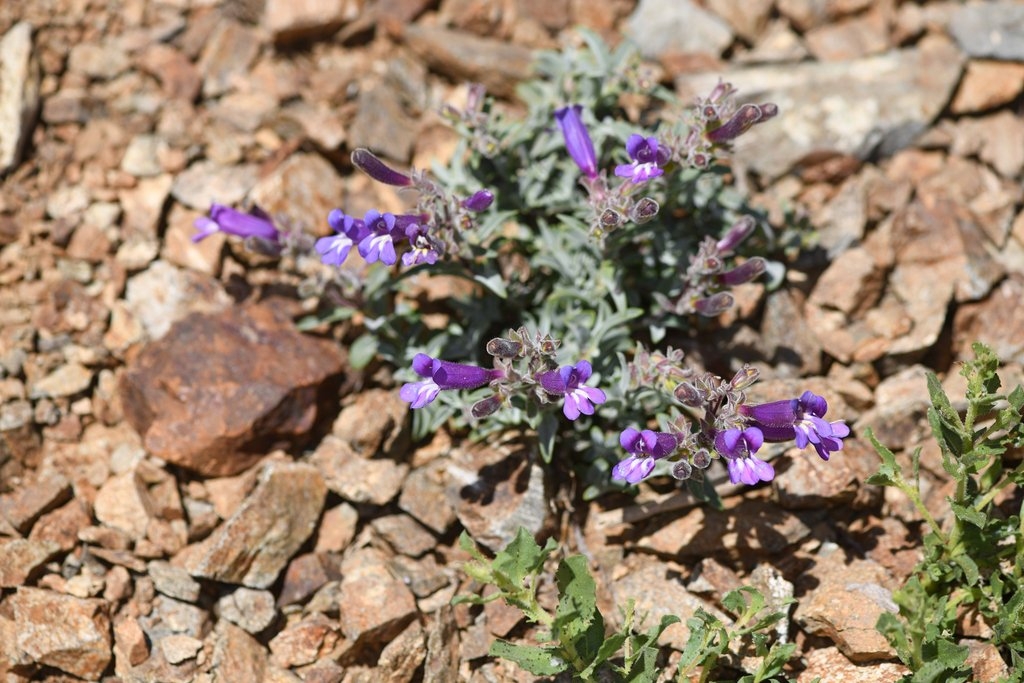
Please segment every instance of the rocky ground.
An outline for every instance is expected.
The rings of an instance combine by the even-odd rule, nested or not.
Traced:
[[[410,444],[407,413],[385,368],[369,376],[349,369],[343,340],[357,321],[300,334],[293,323],[311,309],[299,295],[310,264],[281,267],[217,236],[192,245],[192,221],[215,202],[251,201],[312,233],[326,234],[325,214],[338,205],[356,214],[394,202],[348,164],[348,152],[361,145],[420,168],[451,150],[452,140],[435,111],[474,78],[507,99],[528,72],[533,51],[572,40],[571,26],[589,26],[614,42],[631,35],[683,96],[706,91],[720,74],[756,101],[776,101],[782,114],[744,138],[735,158],[736,179],[777,222],[802,218],[819,232],[819,247],[793,264],[788,286],[771,293],[751,284],[712,347],[765,369],[758,394],[770,400],[812,388],[860,433],[869,425],[894,449],[924,447],[929,506],[941,515],[947,485],[925,423],[925,368],[935,369],[957,395],[956,363],[982,338],[1008,363],[1005,377],[1020,378],[1024,352],[1024,220],[1021,179],[1024,162],[1024,6],[1017,2],[900,2],[896,0],[341,0],[5,0],[0,6],[0,263],[0,669],[7,681],[504,681],[531,677],[485,655],[493,638],[525,633],[517,613],[500,605],[452,608],[449,599],[467,589],[456,539],[463,528],[485,545],[499,547],[519,523],[546,528],[593,561],[607,609],[633,596],[652,621],[668,610],[685,616],[741,583],[790,581],[798,601],[788,633],[800,646],[792,670],[803,681],[887,681],[902,671],[874,623],[919,557],[920,520],[906,501],[863,483],[878,463],[869,446],[856,438],[828,464],[811,457],[785,458],[773,485],[739,492],[723,485],[724,513],[698,507],[672,487],[645,488],[638,499],[548,502],[561,490],[521,447],[464,444],[441,433],[430,444]],[[993,680],[1006,666],[985,641],[987,624],[967,623],[978,680]],[[686,633],[676,625],[664,640],[678,648]]]

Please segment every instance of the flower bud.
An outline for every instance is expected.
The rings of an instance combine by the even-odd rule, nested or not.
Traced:
[[[734,286],[752,281],[764,273],[766,269],[766,265],[764,259],[760,257],[755,257],[748,260],[742,264],[724,273],[722,273],[717,277],[720,283],[727,286]]]
[[[734,140],[763,118],[763,112],[756,104],[745,104],[737,110],[730,119],[720,126],[706,133],[707,139],[713,143],[718,144],[726,143]]]
[[[494,200],[494,193],[483,188],[461,202],[462,207],[473,212],[481,212],[490,207]]]
[[[719,315],[729,309],[733,304],[734,300],[731,294],[724,292],[719,292],[711,296],[700,299],[693,305],[697,312],[706,317],[714,317]]]
[[[691,460],[693,466],[699,469],[706,469],[710,464],[712,459],[710,453],[705,449],[699,449],[692,455]]]
[[[497,393],[492,395],[475,403],[471,408],[470,412],[473,417],[479,419],[490,415],[496,412],[502,406],[502,398]]]
[[[522,343],[504,338],[495,338],[487,342],[485,349],[488,354],[494,357],[511,359],[520,357],[523,349]]]
[[[671,470],[671,475],[678,480],[684,480],[689,479],[692,473],[692,465],[685,459],[674,464]]]
[[[692,407],[699,407],[703,406],[705,397],[703,392],[699,391],[695,386],[688,382],[681,382],[675,389],[673,393],[677,400],[686,405]]]
[[[624,220],[623,216],[617,211],[613,209],[607,209],[600,215],[599,219],[600,227],[604,230],[613,230],[619,227],[623,224]]]
[[[753,217],[745,215],[735,222],[729,229],[723,238],[718,241],[716,245],[717,249],[723,253],[730,253],[751,235],[755,227],[755,221]]]
[[[412,179],[408,176],[390,168],[371,152],[364,148],[357,148],[352,153],[351,158],[354,165],[375,180],[384,184],[401,187],[412,185]]]
[[[634,204],[630,211],[630,216],[633,221],[638,224],[645,224],[656,217],[660,209],[658,202],[650,197],[643,197]]]
[[[592,141],[580,115],[582,111],[582,105],[574,105],[558,109],[555,113],[555,117],[562,131],[567,150],[570,156],[580,169],[588,178],[593,179],[598,176],[596,155]]]
[[[734,390],[741,391],[751,386],[759,380],[759,370],[745,363],[744,366],[735,374],[730,383],[730,385]]]

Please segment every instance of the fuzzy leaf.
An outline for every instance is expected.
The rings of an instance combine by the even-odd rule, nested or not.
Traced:
[[[537,646],[521,645],[502,640],[497,640],[489,647],[489,655],[503,658],[515,663],[532,674],[543,676],[549,676],[558,674],[566,670],[569,665],[564,659],[560,657],[554,648]]]

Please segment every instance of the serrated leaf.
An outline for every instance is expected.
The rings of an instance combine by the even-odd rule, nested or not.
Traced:
[[[888,448],[879,442],[874,433],[869,427],[865,431],[865,435],[871,443],[882,461],[878,472],[869,476],[865,482],[874,485],[896,485],[897,481],[901,478],[901,470],[896,460],[894,453]]]
[[[952,510],[958,519],[972,524],[980,529],[984,529],[987,522],[987,516],[983,513],[970,506],[965,506],[951,501],[950,505]]]
[[[502,640],[497,640],[489,647],[489,655],[503,658],[515,663],[532,674],[546,676],[556,675],[568,669],[569,665],[558,653],[555,649],[547,647],[524,645],[517,644]]]
[[[538,573],[542,567],[545,560],[558,545],[550,538],[543,549],[535,541],[531,533],[524,528],[520,526],[514,539],[505,548],[498,552],[493,562],[494,572],[499,572],[507,578],[514,586],[522,586],[526,577]]]
[[[558,635],[560,641],[574,641],[587,632],[599,614],[596,609],[596,584],[588,569],[586,558],[582,556],[573,556],[562,560],[556,572],[556,582],[560,597],[556,611],[553,629]],[[594,647],[590,654],[595,654],[598,648]],[[601,622],[603,632],[603,619]]]

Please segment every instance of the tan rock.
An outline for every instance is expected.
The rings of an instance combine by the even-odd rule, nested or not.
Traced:
[[[347,443],[336,437],[328,436],[319,444],[310,461],[323,475],[330,489],[352,503],[370,503],[376,505],[385,505],[397,496],[409,470],[409,465],[385,458],[365,459],[357,455]]]
[[[290,559],[312,533],[324,504],[327,488],[320,474],[310,465],[273,462],[263,468],[256,489],[235,514],[205,540],[187,548],[175,558],[175,562],[194,576],[256,588],[266,588],[273,584]]]
[[[408,587],[389,572],[386,555],[368,547],[347,556],[342,566],[341,598],[339,602],[341,631],[350,642],[366,644],[382,644],[388,642],[403,629],[417,614],[415,599]]]
[[[115,670],[120,676],[124,675],[128,668],[139,665],[149,657],[149,649],[145,634],[134,617],[128,616],[118,620],[114,627],[114,644]]]
[[[14,539],[6,540],[0,539],[0,588],[10,588],[24,585],[33,574],[41,567],[60,552],[60,548],[58,544],[52,541],[33,541],[22,539]]]
[[[895,683],[911,672],[903,664],[888,662],[860,665],[852,662],[836,648],[828,647],[810,651],[806,656],[807,668],[798,676],[797,683],[811,683],[816,680],[820,683]]]
[[[950,106],[952,113],[960,114],[984,111],[1009,103],[1019,95],[1024,87],[1024,64],[1006,61],[980,60],[972,60],[968,62],[962,80]]]
[[[21,587],[9,599],[14,616],[18,652],[32,662],[52,667],[87,680],[99,680],[110,660],[112,642],[106,602],[95,599],[85,600],[41,589]],[[54,619],[54,615],[60,615],[60,619]]]
[[[37,59],[33,56],[32,27],[28,21],[22,21],[10,27],[0,40],[0,176],[5,174],[19,163],[29,141],[39,113],[40,91],[40,69]]]
[[[213,642],[210,671],[213,675],[213,683],[231,683],[235,681],[263,681],[270,683],[273,679],[265,677],[268,655],[266,648],[258,641],[242,629],[227,621],[220,620],[207,640]]]
[[[359,4],[350,0],[267,0],[263,15],[262,24],[270,33],[275,43],[286,43],[327,36],[341,28],[346,22],[356,18],[359,13]]]
[[[270,642],[271,662],[280,667],[292,667],[313,663],[327,653],[332,651],[341,638],[338,623],[320,614],[314,614],[298,622],[290,625],[275,636]]]
[[[71,487],[66,478],[59,474],[54,475],[23,483],[13,492],[0,496],[0,512],[19,533],[27,533],[40,516],[65,503],[71,497]]]
[[[144,538],[152,515],[152,504],[146,488],[134,470],[110,478],[101,488],[97,494],[94,506],[94,512],[98,520],[104,524],[123,531],[136,540]]]

